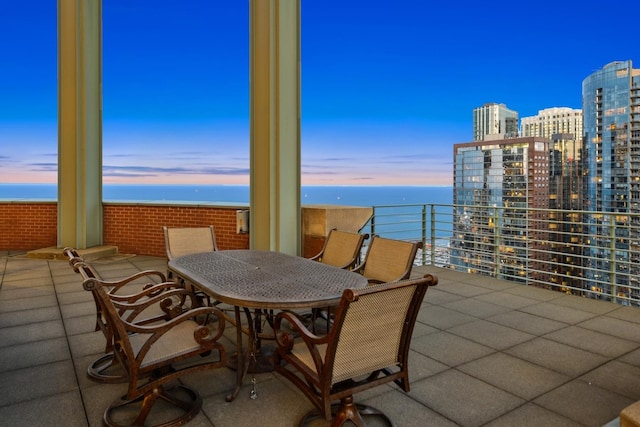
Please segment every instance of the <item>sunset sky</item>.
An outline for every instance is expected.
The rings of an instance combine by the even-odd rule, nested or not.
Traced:
[[[633,59],[635,68],[640,68],[637,19],[640,14],[640,2],[628,0],[606,8],[597,0],[577,3],[542,0],[531,4],[500,0],[492,2],[432,2],[421,0],[302,0],[302,123],[302,185],[452,185],[452,144],[472,140],[472,110],[488,102],[504,103],[523,117],[535,115],[542,109],[554,107],[581,108],[582,80],[611,61]],[[103,0],[103,174],[105,183],[249,184],[248,0],[183,0]],[[31,2],[5,1],[0,7],[0,37],[3,46],[0,67],[0,183],[57,183],[57,35],[56,0]]]

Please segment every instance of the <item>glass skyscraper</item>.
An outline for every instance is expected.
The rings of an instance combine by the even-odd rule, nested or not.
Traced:
[[[612,62],[585,78],[582,84],[583,114],[583,140],[584,184],[583,206],[585,210],[599,213],[585,216],[586,228],[585,233],[588,239],[585,261],[586,265],[586,285],[606,295],[636,299],[640,296],[637,289],[640,270],[638,265],[640,246],[639,225],[631,214],[640,212],[640,69],[633,69],[631,60]]]

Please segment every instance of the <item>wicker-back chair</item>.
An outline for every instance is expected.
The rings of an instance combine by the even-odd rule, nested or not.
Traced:
[[[359,263],[361,251],[364,242],[370,235],[331,229],[328,234],[321,252],[309,259],[317,261],[343,269],[352,269]],[[313,331],[315,332],[316,321],[319,318],[325,319],[327,323],[327,331],[329,329],[332,314],[330,306],[325,309],[316,308],[311,311],[310,320]]]
[[[183,425],[197,415],[202,405],[202,399],[197,391],[175,381],[183,375],[203,370],[226,366],[226,354],[223,346],[218,341],[224,331],[224,317],[218,308],[210,307],[197,307],[184,311],[169,320],[152,324],[136,324],[137,316],[148,307],[155,305],[173,305],[174,301],[194,298],[193,294],[182,288],[173,289],[148,298],[143,302],[130,303],[114,300],[103,282],[96,278],[87,278],[83,283],[84,288],[96,296],[107,323],[113,334],[113,352],[120,366],[125,370],[128,381],[128,389],[126,394],[112,403],[104,412],[103,423],[107,426],[146,426],[149,416],[153,425],[166,427]],[[173,405],[178,412],[165,410],[152,412],[154,404],[158,399]],[[170,414],[171,420],[163,419],[165,414]],[[122,312],[132,313],[123,319]]]
[[[363,262],[354,269],[364,275],[368,280],[370,284],[391,282],[400,280],[409,279],[418,249],[422,248],[422,243],[398,240],[373,236],[371,240]]]
[[[358,263],[361,249],[364,242],[369,236],[368,234],[363,234],[338,230],[336,229],[331,229],[328,234],[323,247],[321,251],[311,259],[343,269],[352,269]]]
[[[218,249],[214,226],[210,226],[194,227],[173,227],[163,226],[163,230],[167,260],[168,261],[178,257],[195,253],[217,251]],[[167,269],[167,279],[177,281],[190,289],[198,296],[198,300],[201,305],[211,305],[211,301],[208,295],[199,291],[181,277],[177,277],[171,270]]]
[[[177,283],[167,282],[164,274],[156,270],[145,270],[118,280],[104,281],[95,270],[75,248],[64,248],[63,253],[68,257],[69,263],[75,272],[80,274],[83,280],[92,279],[99,280],[107,290],[111,298],[118,301],[131,304],[144,301],[162,292],[180,287]],[[96,294],[92,294],[96,308],[96,318],[95,331],[102,331],[106,339],[105,352],[87,367],[87,375],[92,379],[99,382],[110,383],[123,382],[127,380],[122,370],[114,367],[116,363],[113,352],[113,331],[107,322],[101,305]],[[121,312],[121,316],[134,316],[139,324],[148,324],[165,321],[177,315],[182,308],[184,301],[177,301],[175,296],[172,304],[168,304],[169,300],[163,305],[155,305],[145,308],[142,313],[137,313],[134,309]]]
[[[168,260],[185,255],[202,252],[218,251],[214,227],[211,225],[202,227],[173,227],[163,226],[163,230],[165,242],[166,253]]]
[[[277,345],[275,360],[275,370],[296,385],[315,406],[315,410],[307,414],[301,421],[301,426],[319,417],[332,421],[331,426],[339,426],[348,420],[359,426],[365,425],[362,416],[372,415],[381,416],[394,425],[381,411],[362,405],[353,404],[353,395],[370,388],[393,381],[405,391],[409,392],[408,363],[409,349],[413,328],[427,288],[437,284],[437,278],[427,274],[424,278],[370,286],[364,289],[348,290],[344,292],[329,333],[320,337],[309,332],[296,314],[286,311],[277,314],[274,325]],[[295,339],[292,331],[300,337]]]

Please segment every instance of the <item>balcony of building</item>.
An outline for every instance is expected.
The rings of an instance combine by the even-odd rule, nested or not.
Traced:
[[[616,420],[622,409],[640,399],[640,312],[637,308],[430,265],[415,266],[414,276],[429,272],[437,274],[440,284],[428,290],[413,337],[410,359],[411,391],[406,394],[394,386],[379,387],[358,397],[386,411],[399,426],[425,425],[440,426],[601,426]],[[86,365],[104,350],[103,334],[93,331],[95,308],[90,293],[83,290],[80,279],[64,260],[31,258],[26,251],[1,251],[0,256],[0,380],[0,418],[2,425],[39,425],[99,426],[105,406],[127,389],[125,384],[97,384],[86,378]],[[189,425],[215,425],[219,427],[243,425],[279,426],[294,425],[312,405],[286,381],[274,373],[256,374],[258,399],[251,400],[249,380],[234,402],[225,402],[225,394],[232,388],[236,373],[225,368],[184,379],[202,394],[204,401],[203,410]],[[103,278],[117,278],[145,269],[166,269],[166,259],[161,256],[116,253],[92,261]],[[226,345],[233,351],[231,331]]]

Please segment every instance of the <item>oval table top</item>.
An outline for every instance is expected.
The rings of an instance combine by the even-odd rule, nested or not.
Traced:
[[[247,308],[282,309],[325,307],[338,304],[344,290],[350,288],[361,288],[368,285],[365,277],[357,273],[341,269],[304,258],[273,251],[247,250],[225,250],[186,255],[169,261],[168,268],[212,297],[224,303]]]

